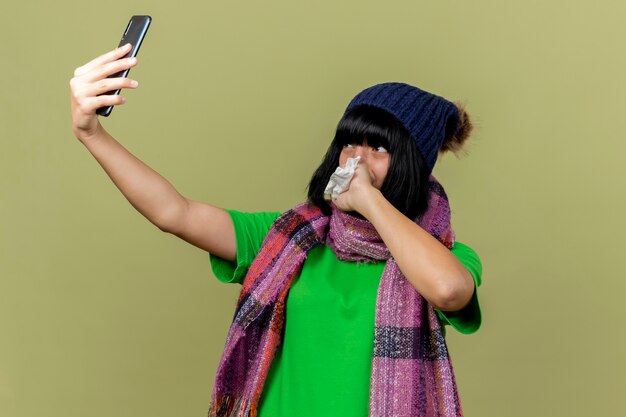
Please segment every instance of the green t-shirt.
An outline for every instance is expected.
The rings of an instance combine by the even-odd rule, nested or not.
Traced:
[[[334,417],[364,417],[368,415],[370,378],[373,346],[376,295],[385,262],[371,263],[343,262],[338,260],[328,245],[319,245],[310,251],[299,275],[292,284],[287,299],[284,338],[271,367],[260,402],[259,417]],[[281,214],[276,212],[250,213],[228,211],[234,223],[237,246],[237,261],[232,263],[211,255],[211,263],[214,274],[222,282],[241,283],[273,222]],[[472,333],[480,327],[481,317],[476,291],[469,305],[460,311],[452,313],[437,312],[443,323],[451,325],[462,333]],[[470,247],[456,242],[452,251],[473,276],[477,288],[481,282],[482,266],[479,258]]]

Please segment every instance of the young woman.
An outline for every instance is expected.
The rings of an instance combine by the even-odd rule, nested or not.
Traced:
[[[214,273],[221,281],[242,283],[242,291],[218,370],[209,412],[209,416],[462,416],[455,380],[444,337],[444,325],[450,325],[463,333],[476,332],[481,320],[476,290],[481,278],[481,262],[472,248],[455,241],[446,193],[431,173],[440,152],[460,149],[472,129],[466,111],[443,98],[403,83],[387,83],[370,87],[353,98],[340,121],[335,136],[323,160],[310,181],[307,201],[284,213],[246,213],[230,211],[184,198],[161,176],[132,155],[103,129],[95,112],[101,106],[124,104],[123,96],[99,95],[110,90],[137,87],[130,78],[105,78],[111,74],[136,65],[136,59],[123,59],[130,47],[124,46],[101,56],[76,69],[71,85],[72,129],[132,205],[157,227],[209,252]],[[323,191],[337,166],[344,167],[349,158],[360,159],[348,187],[329,202]]]

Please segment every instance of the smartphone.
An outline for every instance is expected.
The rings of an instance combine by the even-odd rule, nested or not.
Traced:
[[[122,46],[128,43],[132,43],[132,47],[129,53],[124,56],[123,58],[135,57],[137,54],[144,38],[150,25],[152,18],[146,15],[137,15],[132,16],[125,30],[118,46]],[[102,116],[108,117],[113,109],[113,106],[107,106],[96,109],[96,113]],[[127,69],[111,75],[107,78],[126,77],[131,69]],[[119,94],[121,90],[110,91],[103,94]]]

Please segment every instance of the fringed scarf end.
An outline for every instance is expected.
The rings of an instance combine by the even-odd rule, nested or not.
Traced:
[[[219,395],[214,397],[210,404],[208,415],[208,417],[257,417],[258,411],[257,406],[248,401],[246,402],[242,396],[237,397],[229,395]]]

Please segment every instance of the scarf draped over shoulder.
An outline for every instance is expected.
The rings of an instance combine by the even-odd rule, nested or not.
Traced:
[[[281,215],[272,225],[244,280],[234,317],[217,371],[208,417],[256,417],[264,384],[281,338],[285,320],[285,302],[290,287],[311,249],[320,244],[329,244],[339,260],[368,262],[387,260],[378,288],[375,315],[374,342],[370,383],[370,417],[441,417],[462,416],[455,379],[440,321],[432,306],[421,296],[404,276],[382,240],[369,221],[344,212],[334,207],[330,216],[324,215],[319,208],[309,203],[302,203]],[[444,189],[432,175],[429,180],[429,201],[427,211],[416,220],[417,224],[449,248],[453,247],[454,235],[450,222],[450,208]]]

